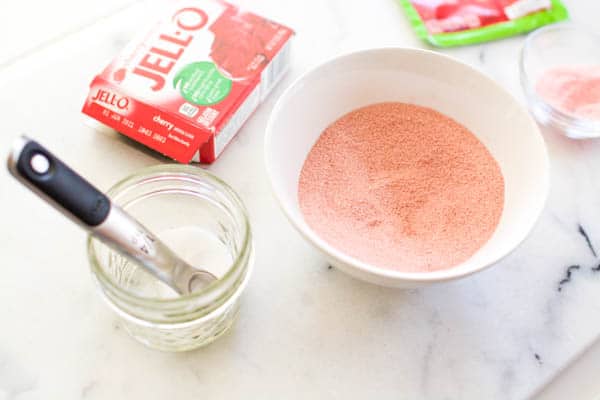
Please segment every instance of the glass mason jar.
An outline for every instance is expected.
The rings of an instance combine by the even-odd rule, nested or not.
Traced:
[[[224,182],[200,168],[180,165],[162,165],[144,169],[118,183],[107,192],[109,197],[146,226],[188,263],[215,274],[219,279],[203,289],[188,295],[180,296],[136,264],[123,257],[93,237],[88,238],[88,254],[92,272],[103,297],[120,318],[121,324],[132,337],[152,348],[169,351],[186,351],[208,344],[227,331],[237,316],[240,296],[249,279],[253,260],[253,249],[250,225],[245,208],[237,194]]]

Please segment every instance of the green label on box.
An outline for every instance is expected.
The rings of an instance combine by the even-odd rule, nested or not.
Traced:
[[[214,63],[205,61],[186,64],[175,76],[173,81],[174,87],[178,88],[180,93],[188,102],[199,105],[212,105],[220,102],[230,93],[232,85],[232,81],[219,72]]]

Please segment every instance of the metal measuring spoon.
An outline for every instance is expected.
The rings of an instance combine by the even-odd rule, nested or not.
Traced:
[[[181,295],[189,294],[204,287],[217,279],[214,275],[207,271],[194,268],[181,259],[144,226],[114,203],[105,195],[38,143],[22,135],[15,141],[8,159],[8,169],[14,177],[64,214],[114,250],[136,262],[151,274],[166,284]]]

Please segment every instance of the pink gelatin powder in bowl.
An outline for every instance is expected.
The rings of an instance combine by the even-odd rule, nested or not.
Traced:
[[[299,184],[299,204],[308,225],[332,246],[358,259],[383,268],[408,272],[423,272],[451,268],[468,259],[491,238],[500,218],[504,202],[504,183],[500,168],[485,146],[464,126],[432,109],[409,104],[388,102],[370,105],[350,112],[328,126],[308,155],[301,172]]]
[[[565,23],[546,27],[538,30],[529,35],[524,44],[520,58],[521,81],[531,111],[539,123],[550,131],[576,139],[583,139],[600,137],[600,36],[572,23]]]
[[[540,97],[557,109],[565,113],[571,114],[575,117],[584,118],[600,121],[600,65],[576,65],[568,66],[552,67],[543,72],[536,85],[536,90]]]
[[[275,197],[292,226],[333,266],[361,280],[392,287],[416,287],[457,279],[480,271],[494,264],[512,251],[527,237],[543,209],[549,186],[549,164],[544,142],[537,126],[525,108],[500,86],[477,70],[449,57],[425,50],[392,47],[364,50],[336,57],[303,75],[282,94],[271,114],[265,138],[265,164]]]

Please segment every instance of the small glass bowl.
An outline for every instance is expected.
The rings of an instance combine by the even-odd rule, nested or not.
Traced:
[[[241,294],[246,286],[251,273],[253,258],[252,235],[246,211],[240,199],[231,188],[219,179],[199,168],[179,165],[163,165],[144,169],[116,184],[107,193],[112,200],[144,224],[180,256],[193,265],[198,265],[216,275],[219,279],[202,290],[183,296],[177,296],[171,289],[139,267],[91,236],[88,239],[88,255],[93,275],[103,297],[120,318],[120,323],[132,337],[150,347],[167,351],[186,351],[208,344],[227,331],[236,318]]]
[[[571,23],[552,25],[537,30],[528,36],[522,49],[520,60],[520,68],[521,84],[526,95],[529,107],[538,122],[542,125],[554,128],[569,138],[579,139],[600,137],[600,121],[577,116],[559,109],[545,101],[537,92],[535,87],[542,74],[549,68],[563,66],[590,65],[600,65],[600,36],[590,32]]]

